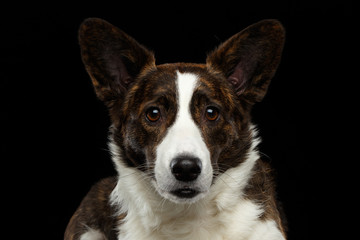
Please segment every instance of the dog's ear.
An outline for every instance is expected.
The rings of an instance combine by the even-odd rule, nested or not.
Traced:
[[[269,84],[279,64],[284,43],[285,37],[285,32],[283,27],[279,21],[275,20],[264,20],[248,27],[230,38],[207,56],[207,67],[211,70],[221,74],[231,83],[237,95],[242,97],[252,104],[261,101],[266,93]]]
[[[135,40],[119,29],[104,20],[96,18],[88,18],[81,24],[79,32],[79,40],[82,58],[87,71],[91,78],[97,95],[102,101],[106,102],[123,96],[140,72],[146,68],[155,67],[155,59],[153,54]]]

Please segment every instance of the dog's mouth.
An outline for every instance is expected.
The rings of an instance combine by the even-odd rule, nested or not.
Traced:
[[[179,198],[189,199],[194,197],[200,193],[199,191],[188,187],[184,187],[186,188],[182,188],[172,191],[171,190],[171,195],[172,194]]]

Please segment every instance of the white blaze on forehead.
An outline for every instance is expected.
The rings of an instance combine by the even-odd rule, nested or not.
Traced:
[[[168,131],[176,132],[176,139],[181,140],[185,144],[187,139],[193,138],[197,138],[198,140],[202,140],[200,132],[198,128],[195,124],[192,118],[190,110],[190,103],[196,86],[197,80],[197,76],[193,74],[187,73],[180,74],[182,73],[177,72],[178,76],[177,80],[178,100],[178,112],[176,120],[173,127]],[[186,147],[183,147],[183,151],[186,151]]]
[[[197,157],[205,159],[209,157],[209,153],[207,148],[202,138],[200,130],[194,121],[191,115],[190,109],[190,105],[191,101],[198,79],[196,75],[191,73],[181,73],[177,72],[177,79],[176,79],[178,95],[178,111],[175,122],[168,130],[168,132],[165,138],[159,147],[162,145],[166,148],[166,152],[171,152],[172,155],[177,155],[183,153],[187,153],[192,154]]]
[[[189,106],[190,108],[190,102],[192,98],[197,81],[197,76],[193,74],[188,73],[184,73],[182,74],[178,72],[177,73],[178,76],[177,81],[179,108],[178,118],[183,119],[191,119],[190,111]]]
[[[202,171],[195,184],[197,184],[202,189],[211,184],[212,176],[212,169],[210,159],[210,153],[202,137],[200,129],[195,123],[191,115],[190,108],[191,100],[199,78],[194,73],[183,73],[177,72],[177,77],[176,81],[178,97],[178,112],[174,123],[168,130],[167,134],[157,148],[157,159],[155,165],[155,176],[158,182],[159,187],[164,190],[170,188],[171,188],[171,181],[175,181],[171,173],[170,164],[171,160],[180,155],[184,154],[199,158],[202,164]]]

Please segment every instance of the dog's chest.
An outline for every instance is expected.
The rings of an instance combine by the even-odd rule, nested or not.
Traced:
[[[262,212],[259,206],[248,200],[243,200],[230,209],[219,211],[218,206],[211,204],[207,206],[199,206],[199,209],[185,207],[176,209],[162,209],[161,215],[155,216],[147,216],[134,214],[130,214],[120,228],[119,240],[126,240],[138,239],[151,240],[160,240],[164,239],[180,240],[199,239],[216,240],[239,239],[258,239],[252,237],[256,232],[260,231],[266,233],[275,232],[278,238],[278,231],[275,225],[270,223],[261,221],[258,217]],[[257,234],[264,238],[262,233]]]

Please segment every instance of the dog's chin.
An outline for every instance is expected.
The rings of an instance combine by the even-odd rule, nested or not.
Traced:
[[[154,182],[155,187],[160,196],[174,203],[179,204],[192,204],[197,202],[205,197],[208,191],[201,191],[197,189],[188,187],[169,190],[164,190],[162,189]]]

